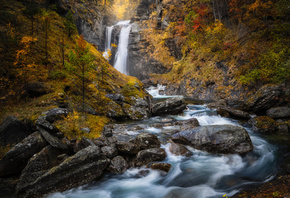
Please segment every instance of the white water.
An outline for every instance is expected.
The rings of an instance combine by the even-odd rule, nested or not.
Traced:
[[[105,49],[105,53],[104,51],[103,55],[107,60],[109,60],[109,53],[107,52],[111,51],[111,45],[112,33],[114,26],[108,26],[110,27],[106,27],[106,38]]]
[[[166,86],[159,84],[158,83],[157,87],[151,86],[147,89],[148,93],[154,97],[155,98],[163,98],[178,97],[182,97],[184,96],[170,95],[172,96],[165,95],[165,93]],[[160,93],[164,93],[164,94],[160,94]]]
[[[214,198],[222,198],[225,193],[229,197],[233,195],[246,185],[250,185],[258,183],[262,183],[271,179],[275,170],[275,156],[274,158],[275,147],[271,145],[256,134],[253,134],[249,128],[245,128],[249,133],[254,146],[254,150],[244,156],[234,154],[226,155],[216,155],[195,149],[191,147],[186,147],[194,154],[190,157],[178,156],[173,155],[169,150],[170,142],[162,145],[167,154],[167,158],[163,162],[170,163],[172,167],[168,174],[164,175],[160,172],[142,167],[140,168],[131,168],[121,175],[108,175],[100,181],[94,184],[81,187],[62,193],[56,193],[49,198],[149,198]],[[174,116],[167,115],[168,119],[184,120],[196,118],[201,125],[213,125],[222,124],[241,125],[238,121],[231,119],[217,116],[214,111],[210,109],[205,105],[189,105],[182,115]],[[164,117],[154,117],[141,123],[146,126],[145,132],[152,133],[160,137],[165,130],[175,126],[169,126],[158,129],[149,126],[150,124],[164,120]],[[140,175],[141,170],[146,170],[150,172],[144,176]],[[131,131],[127,133],[135,134],[139,131]]]
[[[131,28],[130,21],[121,21],[116,24],[117,25],[122,26],[119,39],[118,48],[115,58],[114,68],[115,68],[122,73],[127,74],[128,74],[127,65],[128,47],[129,40],[129,36]]]

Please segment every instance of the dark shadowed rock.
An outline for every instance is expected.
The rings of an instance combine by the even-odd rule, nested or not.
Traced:
[[[175,97],[177,98],[172,98],[165,100],[165,101],[154,104],[153,108],[152,109],[152,114],[156,116],[158,115],[173,114],[178,114],[182,112],[186,107],[185,101],[184,99],[180,97]]]
[[[101,176],[103,172],[109,163],[111,161],[105,157],[100,151],[99,147],[95,146],[90,146],[78,152],[74,155],[68,158],[59,165],[52,168],[46,173],[24,187],[22,188],[18,188],[17,195],[18,197],[33,198],[41,197],[54,192],[60,192],[89,183]]]
[[[269,85],[265,85],[260,89],[251,97],[246,101],[244,108],[247,111],[251,111],[258,114],[264,113],[267,110],[272,107],[279,103],[279,97],[283,94],[283,90],[281,86]]]
[[[267,116],[268,116],[272,118],[289,118],[290,116],[290,108],[286,107],[274,107],[276,108],[272,108],[266,111],[268,112],[266,112]]]
[[[51,92],[52,91],[48,86],[41,82],[31,82],[31,83],[26,84],[24,88],[26,92],[30,98],[39,97],[43,95]]]
[[[127,142],[122,141],[118,142],[116,144],[117,149],[121,152],[127,154],[137,154],[140,150],[140,148],[135,144],[131,142]]]
[[[139,135],[133,140],[133,143],[137,145],[140,149],[157,148],[159,148],[161,144],[156,135],[151,134],[147,133],[143,133]]]
[[[0,146],[7,146],[8,144],[12,145],[16,144],[28,136],[32,133],[31,128],[27,126],[27,125],[20,121],[16,118],[12,116],[8,116],[4,118],[0,126]]]
[[[251,117],[249,113],[239,110],[231,108],[231,107],[226,106],[222,106],[217,108],[217,113],[222,116],[227,117],[239,118],[246,119],[250,119]]]
[[[67,146],[59,140],[59,139],[48,132],[40,127],[38,127],[39,132],[44,138],[52,147],[64,150],[67,149]]]
[[[20,142],[14,147],[9,151],[5,155],[0,162],[0,177],[13,175],[21,173],[21,172],[25,167],[29,159],[36,153],[37,153],[47,145],[47,143],[41,135],[37,132],[35,132]]]
[[[118,152],[116,148],[111,146],[105,146],[101,148],[102,153],[107,157],[111,159],[112,158],[113,158],[118,155]]]
[[[120,94],[107,94],[106,97],[110,98],[112,100],[117,103],[117,104],[122,105],[124,101],[124,96]]]
[[[171,164],[165,163],[154,163],[150,164],[146,167],[149,168],[150,168],[154,170],[160,170],[166,172],[166,173],[170,171],[171,167],[172,167]]]
[[[126,160],[121,156],[117,156],[112,159],[110,164],[107,169],[111,172],[113,173],[120,174],[124,173],[129,167],[129,166]]]
[[[252,129],[254,132],[263,133],[275,133],[277,131],[277,127],[274,120],[271,118],[267,116],[260,116],[255,118],[254,118],[249,121],[249,125],[250,124],[252,125]]]
[[[55,166],[56,166],[62,162],[63,161],[60,161],[58,157],[62,152],[58,149],[54,148],[49,145],[36,154],[30,159],[25,168],[22,172],[21,176],[17,184],[17,189],[21,189],[35,181],[38,178],[44,174],[50,169]]]
[[[75,142],[73,150],[75,153],[89,146],[95,146],[94,142],[91,140],[85,137],[81,137],[83,138],[80,140],[76,140],[76,142]]]
[[[184,146],[180,144],[172,142],[170,142],[170,144],[169,151],[175,155],[180,156],[186,156],[188,157],[192,155],[191,151],[190,151]]]
[[[212,125],[210,126],[203,126],[197,127],[193,129],[180,132],[181,133],[174,134],[171,138],[174,142],[189,145],[197,149],[203,150],[214,153],[235,153],[242,154],[251,151],[253,147],[251,140],[246,130],[241,127],[229,125]]]
[[[44,119],[38,119],[36,122],[37,127],[40,127],[51,133],[58,133],[59,131],[59,129],[52,124],[46,120]]]
[[[152,149],[143,150],[138,153],[135,160],[135,165],[138,166],[146,165],[147,164],[154,161],[161,161],[165,159],[167,155],[166,154],[165,150],[160,148],[150,148]]]
[[[103,133],[102,131],[103,136],[107,137],[111,137],[113,135],[112,131],[113,131],[114,126],[110,124],[111,125],[106,125],[103,130]]]

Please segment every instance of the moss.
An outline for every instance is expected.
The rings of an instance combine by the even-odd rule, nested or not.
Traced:
[[[142,91],[143,85],[140,81],[135,78],[131,77],[133,78],[130,78],[128,82],[123,86],[123,88],[122,92],[124,96],[128,98],[129,97],[133,96],[136,97],[142,98],[146,95],[145,94],[143,90]]]
[[[256,123],[256,127],[260,128],[261,129],[268,129],[274,125],[275,125],[275,120],[267,116],[261,116],[256,118],[255,119]]]

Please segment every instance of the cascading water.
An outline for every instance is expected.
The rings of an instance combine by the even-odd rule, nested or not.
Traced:
[[[109,58],[109,51],[111,51],[111,43],[112,33],[114,26],[108,26],[110,27],[106,27],[106,40],[105,47],[105,51],[103,55],[108,61]]]
[[[143,168],[131,168],[121,175],[106,175],[102,180],[90,185],[83,186],[63,193],[56,193],[49,198],[149,198],[171,198],[175,197],[186,198],[221,198],[225,194],[231,196],[240,190],[244,186],[258,183],[262,183],[271,179],[275,170],[275,159],[274,154],[276,148],[251,131],[251,130],[245,127],[250,136],[254,146],[254,150],[246,155],[242,156],[234,154],[226,155],[217,155],[198,150],[191,147],[186,147],[194,153],[191,157],[175,156],[169,150],[170,143],[165,143],[161,146],[166,150],[167,156],[165,163],[170,163],[172,166],[171,170],[165,175],[155,170]],[[221,125],[226,124],[242,126],[239,121],[218,116],[214,110],[210,109],[205,105],[189,105],[182,115],[175,116],[167,115],[166,118],[176,120],[187,120],[195,117],[201,125]],[[135,124],[143,127],[142,132],[153,133],[159,137],[160,139],[176,126],[164,126],[160,128],[151,127],[154,122],[162,122],[165,117],[154,117]],[[145,176],[140,175],[140,170],[145,170],[149,173]],[[135,135],[141,132],[140,131],[129,131],[126,133]],[[164,89],[160,85],[158,89]]]
[[[115,58],[114,68],[115,68],[122,73],[127,74],[128,74],[127,67],[127,58],[128,52],[129,36],[131,28],[130,22],[129,20],[127,21],[121,21],[116,24],[117,25],[122,26],[119,39],[118,48]]]

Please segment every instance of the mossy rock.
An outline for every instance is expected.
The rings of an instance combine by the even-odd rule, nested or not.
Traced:
[[[267,116],[260,116],[255,118],[254,118],[250,120],[250,124],[252,125],[252,128],[254,132],[265,133],[273,133],[277,131],[277,126],[275,120]]]

